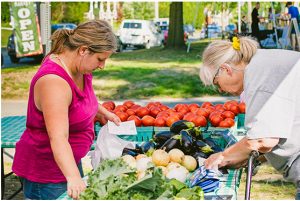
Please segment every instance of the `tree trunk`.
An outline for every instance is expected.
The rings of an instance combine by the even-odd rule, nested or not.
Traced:
[[[171,2],[170,7],[170,19],[168,35],[167,43],[166,48],[177,49],[181,49],[185,48],[184,36],[183,25],[183,2]]]

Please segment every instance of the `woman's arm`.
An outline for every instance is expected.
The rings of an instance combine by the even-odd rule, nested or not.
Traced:
[[[224,166],[235,166],[247,160],[252,150],[256,150],[262,153],[266,153],[272,150],[272,148],[276,146],[279,142],[279,138],[267,138],[253,139],[249,139],[245,136],[244,138],[235,144],[226,149],[222,152],[217,153],[210,156],[204,163],[206,168],[211,169],[217,169]]]
[[[70,104],[72,100],[72,93],[70,87],[66,81],[59,77],[55,75],[46,75],[39,79],[36,83],[34,89],[34,95],[35,103],[39,110],[43,112],[44,117],[48,135],[50,140],[51,148],[53,152],[54,158],[57,164],[66,178],[68,185],[68,195],[73,198],[77,199],[79,195],[85,188],[85,184],[82,179],[79,172],[78,168],[73,155],[71,147],[68,141],[69,135],[69,128],[68,109]]]

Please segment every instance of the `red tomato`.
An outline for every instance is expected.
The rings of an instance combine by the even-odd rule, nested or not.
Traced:
[[[237,105],[231,105],[230,110],[231,111],[236,115],[240,112],[239,110],[239,106]]]
[[[240,114],[241,113],[245,113],[246,107],[245,103],[243,102],[242,101],[239,105]]]
[[[149,109],[153,106],[157,106],[155,102],[150,102],[145,106]]]
[[[120,119],[123,123],[125,121],[128,119],[128,114],[125,112],[123,112],[119,111],[115,113]]]
[[[138,127],[140,127],[142,124],[142,122],[140,118],[135,115],[130,115],[132,116],[129,116],[127,120],[130,121],[130,120],[134,120],[135,121],[135,125]]]
[[[218,127],[222,127],[227,128],[231,127],[229,123],[226,121],[221,121],[218,126]]]
[[[159,112],[161,112],[160,108],[157,106],[152,106],[150,109],[150,115],[154,117],[156,117],[157,116]]]
[[[223,106],[223,104],[217,104],[214,106],[215,110],[219,110],[222,109],[220,110],[225,109]]]
[[[136,115],[141,118],[149,114],[150,112],[148,108],[146,107],[141,107],[136,110]]]
[[[213,111],[215,112],[210,113],[209,118],[210,119],[214,116],[216,116],[217,115],[222,117],[221,113],[222,115],[222,113],[218,111]]]
[[[160,105],[159,107],[161,110],[162,111],[168,110],[170,108],[168,106],[164,105]]]
[[[151,116],[147,115],[143,117],[142,120],[142,124],[145,126],[153,126],[155,121],[155,119]]]
[[[187,109],[185,110],[190,111],[189,108],[186,104],[176,104],[174,108],[177,112],[178,111],[182,109]]]
[[[136,112],[138,108],[142,107],[141,106],[137,104],[135,105],[134,105],[129,109],[132,109]]]
[[[230,118],[226,118],[224,121],[229,123],[230,127],[234,126],[235,122],[234,119]]]
[[[196,115],[200,116],[204,116],[206,118],[210,117],[209,116],[209,111],[205,108],[200,108],[196,110],[195,113]]]
[[[209,106],[213,106],[214,105],[210,102],[203,102],[201,106],[201,108],[205,108]]]
[[[213,115],[210,119],[210,121],[213,127],[214,125],[216,128],[223,119],[221,115],[219,114],[220,115],[216,114],[218,115]]]
[[[230,107],[234,104],[230,101],[226,101],[228,102],[225,102],[223,106],[225,110],[230,110]]]
[[[135,110],[131,109],[128,109],[126,112],[129,116],[134,115],[135,115]]]
[[[191,103],[193,104],[189,104],[188,107],[190,111],[194,110],[199,108],[199,105],[195,103]]]
[[[155,119],[154,126],[159,127],[164,127],[166,122],[164,118],[163,117],[159,117]]]
[[[122,104],[128,108],[131,108],[134,104],[134,102],[129,100],[127,101],[126,101]]]
[[[214,106],[208,106],[204,108],[207,109],[208,113],[210,114],[215,111],[215,110]]]
[[[229,111],[226,111],[222,112],[222,117],[225,118],[230,118],[234,119],[235,118],[235,114],[233,112]]]
[[[195,125],[196,126],[198,127],[199,126],[203,127],[207,125],[207,121],[205,117],[203,116],[195,116],[192,120],[192,121]]]
[[[120,105],[116,106],[114,110],[118,110],[123,112],[127,112],[126,111],[128,108],[125,106],[123,105]]]
[[[191,112],[189,113],[188,113],[183,117],[183,121],[184,120],[192,122],[193,118],[197,117],[195,116],[197,115]]]
[[[186,113],[190,112],[190,110],[186,108],[182,108],[177,111],[183,115],[188,114]]]
[[[166,125],[169,127],[175,122],[181,120],[176,116],[169,116],[166,121]]]

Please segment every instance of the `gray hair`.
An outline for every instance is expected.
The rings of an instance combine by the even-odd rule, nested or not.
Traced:
[[[203,58],[203,63],[200,69],[199,75],[204,85],[213,85],[213,79],[218,70],[221,65],[225,63],[229,63],[238,64],[242,62],[248,64],[256,52],[259,45],[257,41],[250,37],[239,37],[240,45],[240,50],[233,49],[232,42],[228,41],[222,40],[215,41],[208,45],[208,47],[204,50],[202,58]]]

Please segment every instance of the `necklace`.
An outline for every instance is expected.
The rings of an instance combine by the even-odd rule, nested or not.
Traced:
[[[58,55],[59,54],[52,54],[54,58],[57,58],[62,65],[62,66],[70,77],[72,77],[70,73],[69,74],[69,69],[68,69],[66,64],[64,62]]]

